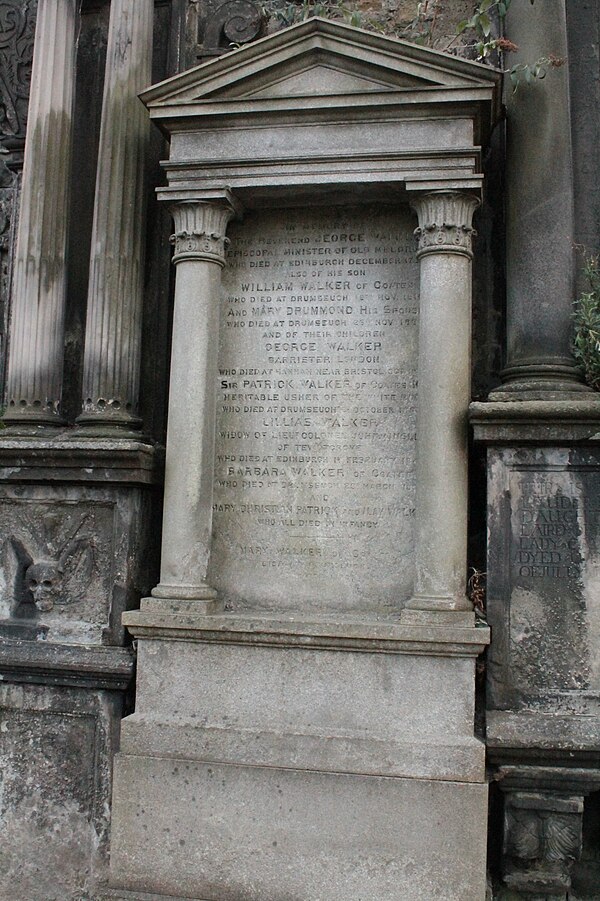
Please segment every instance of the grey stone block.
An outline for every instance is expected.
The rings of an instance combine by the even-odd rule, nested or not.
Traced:
[[[202,762],[120,755],[117,760],[114,785],[121,802],[113,820],[112,884],[136,893],[151,892],[223,901],[367,901],[481,901],[485,895],[485,786],[300,771],[291,769],[227,766]]]

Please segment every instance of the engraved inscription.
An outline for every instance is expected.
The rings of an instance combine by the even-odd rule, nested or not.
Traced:
[[[535,579],[540,578],[563,579],[576,578],[579,574],[581,556],[579,548],[578,503],[576,498],[564,495],[552,483],[538,478],[530,494],[523,494],[516,510],[517,526],[514,535],[512,561],[516,578]]]
[[[326,209],[254,213],[228,230],[231,238],[223,280],[214,509],[214,535],[209,578],[227,602],[238,607],[308,610],[326,606],[337,611],[398,609],[411,592],[413,579],[418,311],[418,265],[415,258],[414,221],[409,211],[396,208]]]

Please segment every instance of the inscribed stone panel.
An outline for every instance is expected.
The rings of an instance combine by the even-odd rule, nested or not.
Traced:
[[[412,591],[418,323],[418,267],[413,236],[414,222],[407,207],[332,208],[255,212],[229,229],[231,243],[223,276],[214,507],[214,535],[209,580],[233,607],[343,611],[397,609]]]

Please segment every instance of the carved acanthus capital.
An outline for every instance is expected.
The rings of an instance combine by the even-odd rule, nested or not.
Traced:
[[[418,257],[428,253],[458,253],[472,257],[472,238],[475,233],[472,224],[473,213],[479,204],[477,197],[466,193],[440,191],[414,196],[410,202],[417,213],[420,225],[415,231],[418,241]]]
[[[174,263],[192,259],[213,262],[223,266],[225,262],[225,254],[229,240],[226,236],[227,225],[234,213],[233,208],[225,203],[198,201],[184,201],[171,206],[175,229],[170,241],[175,245]]]

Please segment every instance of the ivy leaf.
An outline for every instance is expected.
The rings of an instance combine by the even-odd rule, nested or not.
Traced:
[[[466,30],[469,25],[469,21],[465,19],[458,23],[456,30],[456,34],[461,34]]]
[[[482,13],[479,17],[479,25],[485,37],[488,37],[491,31],[491,22],[490,18],[486,13]]]
[[[480,4],[479,9],[481,13],[486,12],[492,4],[493,0],[483,0]]]

